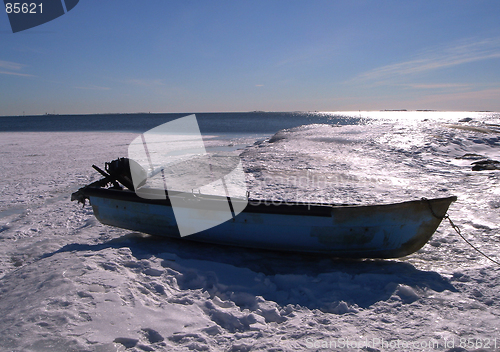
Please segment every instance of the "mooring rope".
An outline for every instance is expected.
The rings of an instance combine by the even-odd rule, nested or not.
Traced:
[[[479,249],[470,242],[463,236],[459,227],[453,223],[448,214],[447,212],[443,218],[448,220],[451,226],[464,241],[468,244],[475,250],[489,260],[496,264],[500,266],[500,262],[497,261],[493,259]]]
[[[466,243],[483,256],[492,262],[500,266],[500,262],[497,261],[493,259],[475,246],[463,236],[459,227],[453,222],[449,216],[448,212],[442,217],[440,217],[436,214],[432,208],[430,201],[426,198],[421,199],[426,200],[430,210],[433,216],[441,220],[446,219],[448,220],[451,226],[456,232]]]

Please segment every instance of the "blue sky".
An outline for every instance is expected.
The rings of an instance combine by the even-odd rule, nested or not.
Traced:
[[[200,1],[130,0],[112,1],[80,0],[79,4],[65,15],[45,24],[22,32],[12,34],[6,14],[0,16],[0,115],[59,113],[250,111],[254,110],[301,111],[377,110],[381,109],[500,110],[500,1],[486,1],[382,1],[293,1]]]

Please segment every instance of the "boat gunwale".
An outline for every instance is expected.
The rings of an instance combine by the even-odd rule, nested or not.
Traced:
[[[428,202],[430,207],[432,203],[439,202],[447,202],[451,203],[457,200],[457,196],[449,196],[447,197],[433,198],[429,199],[425,198],[394,203],[358,205],[352,204],[341,204],[294,202],[286,201],[249,199],[241,201],[249,202],[241,213],[262,213],[292,215],[314,216],[331,217],[333,211],[340,209],[360,209],[373,208],[382,209],[388,207],[396,207],[407,206],[411,204],[420,204],[424,202]],[[94,196],[103,198],[165,206],[172,206],[168,193],[165,191],[165,199],[148,199],[139,197],[135,192],[128,190],[122,190],[109,188],[93,187],[85,187],[84,191],[85,197],[90,197]],[[202,199],[217,202],[227,202],[229,197],[221,196],[192,194],[192,198],[186,198],[192,200]],[[182,193],[184,197],[189,193]],[[231,201],[236,200],[231,197]]]

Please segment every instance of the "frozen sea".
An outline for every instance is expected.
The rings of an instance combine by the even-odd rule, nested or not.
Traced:
[[[91,167],[127,155],[128,144],[144,131],[187,114],[116,115],[0,117],[0,317],[0,351],[308,351],[500,351],[500,267],[477,253],[443,221],[429,243],[412,256],[391,260],[337,260],[324,256],[243,249],[153,237],[99,224],[89,207],[70,201],[70,194],[100,176]],[[470,242],[500,262],[500,170],[471,171],[471,163],[482,159],[500,160],[500,113],[468,112],[394,111],[372,112],[353,112],[196,114],[208,152],[226,151],[240,156],[252,198],[359,204],[375,204],[452,195],[459,197],[448,213]]]

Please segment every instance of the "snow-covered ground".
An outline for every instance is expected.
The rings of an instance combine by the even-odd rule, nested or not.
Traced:
[[[0,273],[0,351],[292,351],[296,350],[377,351],[500,351],[500,267],[485,259],[460,239],[447,222],[441,225],[430,242],[414,255],[396,260],[339,261],[323,256],[257,251],[151,237],[139,233],[103,226],[94,218],[91,207],[69,202],[70,193],[100,176],[90,167],[126,155],[128,145],[137,135],[130,133],[67,132],[39,133],[15,132],[0,134]],[[241,154],[252,198],[332,201],[340,203],[386,203],[423,197],[455,195],[460,199],[450,207],[449,216],[460,226],[468,239],[495,259],[500,261],[500,171],[471,171],[470,163],[480,156],[500,160],[500,119],[496,114],[485,123],[476,119],[460,122],[456,114],[447,121],[433,119],[383,120],[352,126],[309,125],[279,132],[266,141],[207,139],[208,146],[248,144]]]

